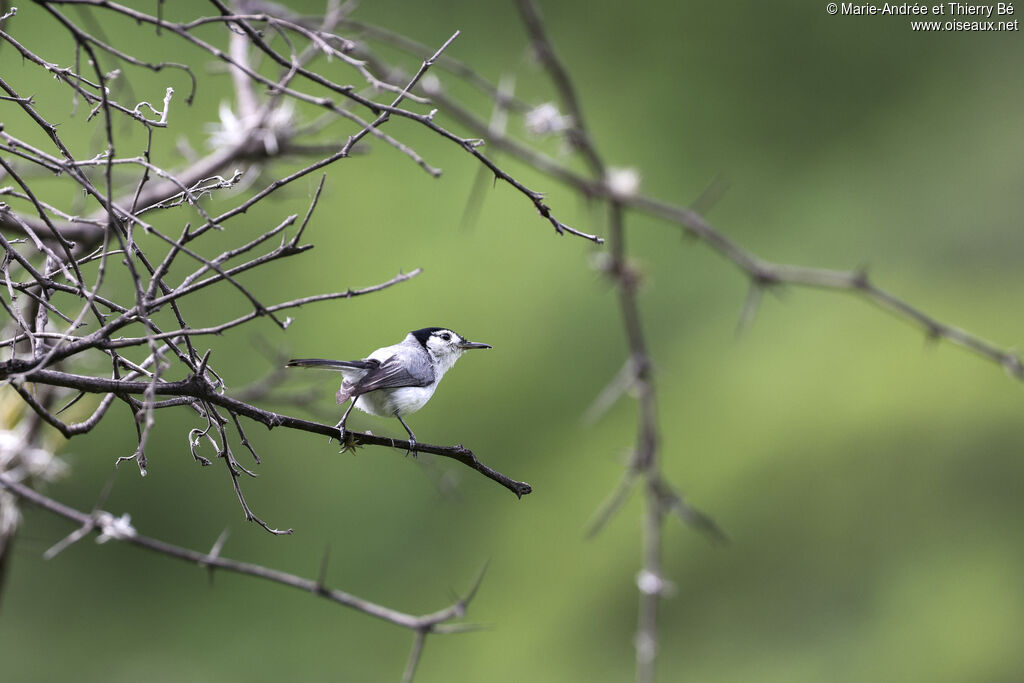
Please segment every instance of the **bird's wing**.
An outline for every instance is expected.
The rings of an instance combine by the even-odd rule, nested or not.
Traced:
[[[353,396],[384,388],[413,387],[422,387],[431,385],[434,380],[433,370],[428,366],[420,370],[408,370],[397,355],[393,355],[382,362],[371,358],[367,362],[376,363],[376,367],[370,368],[366,374],[354,382],[348,393]]]

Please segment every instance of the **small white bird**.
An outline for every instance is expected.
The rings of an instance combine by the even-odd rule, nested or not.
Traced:
[[[468,341],[450,329],[437,327],[429,327],[410,332],[401,343],[378,349],[362,360],[348,361],[317,359],[292,359],[286,365],[293,367],[316,367],[340,371],[344,378],[337,394],[338,405],[353,399],[337,426],[344,445],[346,422],[353,406],[373,416],[396,417],[408,433],[412,452],[416,450],[416,437],[402,417],[419,410],[428,402],[445,373],[451,368],[466,349],[492,348],[486,344]]]

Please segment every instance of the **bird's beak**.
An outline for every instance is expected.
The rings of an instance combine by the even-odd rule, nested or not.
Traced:
[[[458,343],[459,348],[464,349],[488,349],[492,348],[491,346],[483,343],[479,343],[464,340]]]

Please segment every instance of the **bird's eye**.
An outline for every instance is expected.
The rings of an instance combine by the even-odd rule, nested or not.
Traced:
[[[446,341],[450,341],[451,337],[449,333],[445,333],[441,335],[440,335],[442,340]]]

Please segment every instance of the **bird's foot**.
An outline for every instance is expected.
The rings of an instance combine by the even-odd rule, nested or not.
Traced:
[[[346,431],[344,424],[344,419],[335,425],[335,427],[338,431],[339,443],[343,443],[345,439]],[[335,437],[331,436],[328,443],[331,444]]]
[[[409,446],[407,449],[406,456],[412,455],[414,458],[417,457],[417,442],[414,436],[410,436],[409,442]]]
[[[353,433],[339,425],[338,427],[339,433],[338,437],[341,448],[338,454],[350,451],[355,452],[356,446]],[[333,440],[332,436],[329,442]]]

